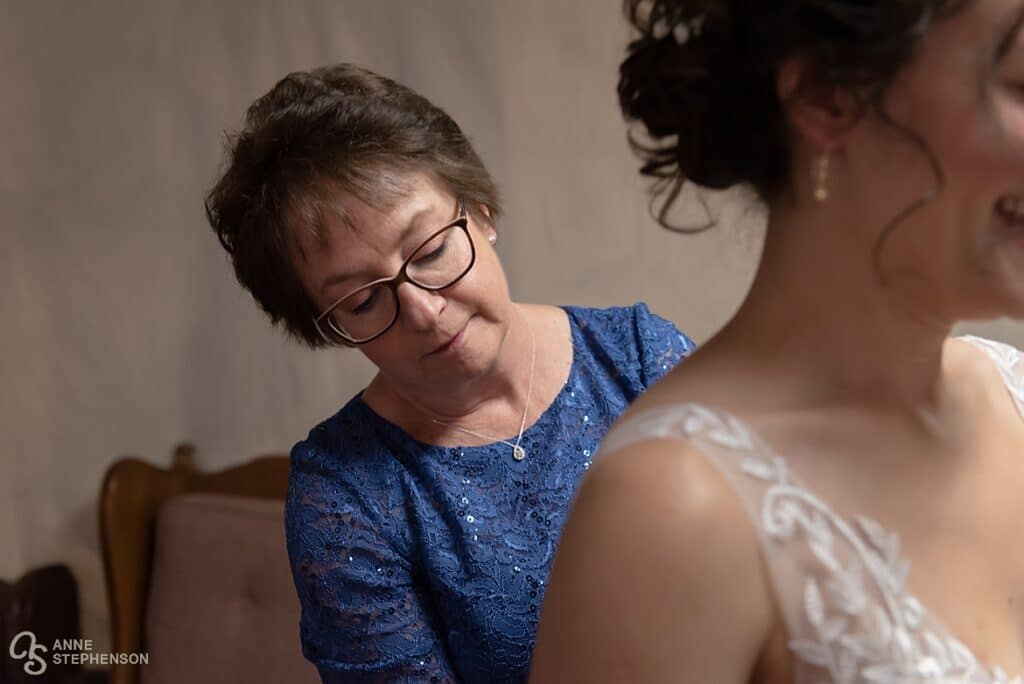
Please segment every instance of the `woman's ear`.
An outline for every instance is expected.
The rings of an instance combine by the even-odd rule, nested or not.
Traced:
[[[792,57],[784,62],[777,75],[776,86],[779,98],[790,126],[802,137],[823,153],[833,153],[845,145],[848,134],[860,118],[864,109],[863,103],[848,89],[823,82],[819,77],[818,71],[807,57]]]
[[[485,204],[481,203],[479,206],[479,211],[486,217],[487,221],[485,231],[489,243],[493,245],[497,242],[497,232],[493,224],[491,209]]]

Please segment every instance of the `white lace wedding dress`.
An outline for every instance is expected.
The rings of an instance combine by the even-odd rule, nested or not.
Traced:
[[[615,427],[601,446],[599,458],[634,442],[654,437],[684,439],[692,443],[723,473],[747,508],[760,535],[766,562],[791,637],[789,645],[795,656],[798,684],[902,684],[910,682],[981,684],[1001,682],[1024,684],[1024,677],[1009,678],[1001,669],[986,667],[906,589],[911,562],[901,557],[899,537],[865,515],[844,519],[793,474],[785,460],[739,420],[723,412],[695,404],[678,404],[645,411]],[[1020,412],[1024,415],[1024,359],[1019,351],[1007,345],[975,337],[963,337],[994,359]]]

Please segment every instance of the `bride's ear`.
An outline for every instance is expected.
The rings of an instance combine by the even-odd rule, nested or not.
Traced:
[[[850,90],[824,82],[817,67],[807,57],[792,57],[785,61],[777,74],[776,83],[777,92],[788,122],[791,128],[814,147],[825,153],[835,152],[845,145],[849,133],[864,112],[864,105]]]

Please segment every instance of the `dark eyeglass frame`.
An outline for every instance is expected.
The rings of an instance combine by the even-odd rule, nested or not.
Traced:
[[[365,284],[351,291],[337,300],[323,312],[312,320],[321,337],[328,343],[343,346],[357,346],[366,344],[378,338],[390,330],[398,319],[400,314],[400,301],[397,290],[400,285],[406,282],[410,283],[421,289],[432,292],[442,290],[452,286],[464,277],[472,268],[475,263],[476,254],[475,247],[468,225],[468,215],[463,201],[460,197],[458,201],[458,215],[456,219],[434,232],[415,248],[402,264],[396,275],[379,279]],[[466,268],[449,282],[439,286],[427,285],[419,282],[409,275],[407,271],[409,264],[422,248],[439,235],[457,226],[465,233],[470,246],[470,259]],[[396,307],[391,321],[379,332],[367,338],[357,340],[341,329],[330,316],[344,300],[364,290],[383,285],[388,285]]]

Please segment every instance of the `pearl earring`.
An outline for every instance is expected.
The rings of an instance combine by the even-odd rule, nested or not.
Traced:
[[[491,234],[488,236],[488,240],[492,245],[496,243],[497,237],[495,234]]]
[[[814,186],[813,195],[815,200],[819,203],[825,202],[829,197],[828,182],[830,155],[826,153],[820,156],[813,164],[813,180]]]

